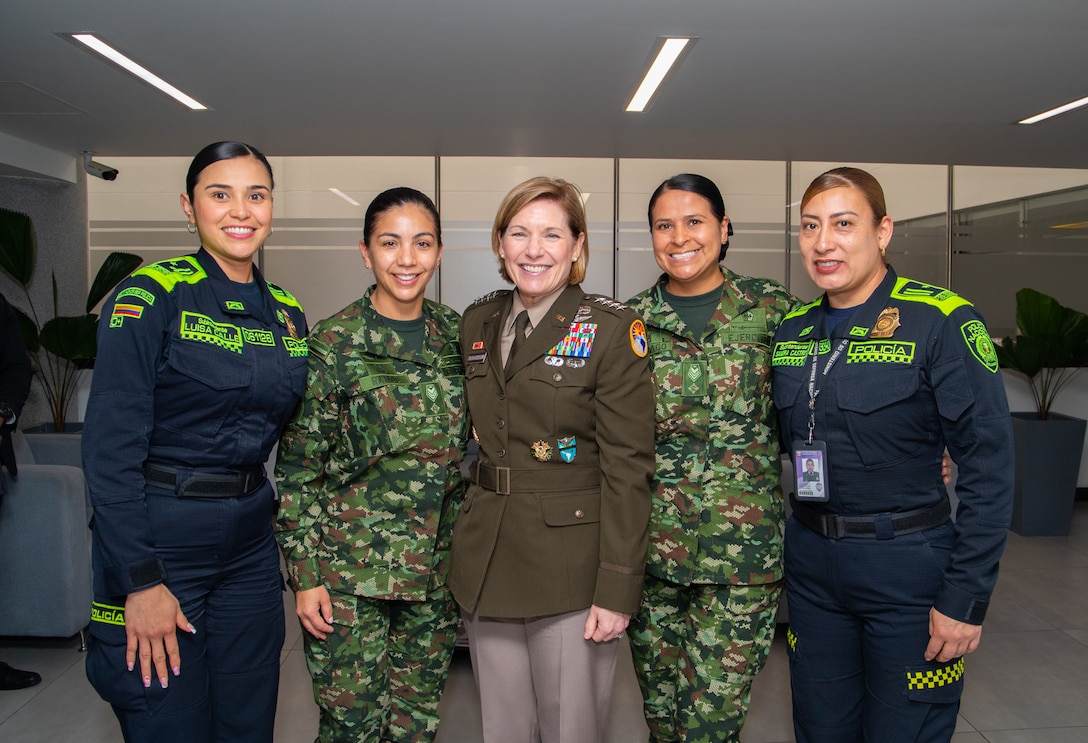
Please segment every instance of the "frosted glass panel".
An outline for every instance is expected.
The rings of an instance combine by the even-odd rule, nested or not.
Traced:
[[[647,210],[650,196],[663,181],[676,174],[688,172],[704,175],[714,181],[721,191],[734,232],[724,265],[740,274],[785,280],[785,163],[779,162],[749,161],[620,159],[619,164],[617,295],[625,299],[645,289],[657,280],[661,272],[653,257]]]
[[[949,287],[947,238],[948,168],[942,165],[821,162],[793,162],[791,166],[791,213],[790,286],[795,295],[807,301],[820,293],[805,271],[797,245],[801,198],[812,180],[827,170],[844,165],[860,168],[870,173],[879,181],[884,193],[888,213],[894,224],[894,233],[887,250],[887,259],[899,275],[945,287]]]
[[[586,279],[581,284],[586,291],[614,295],[614,239],[613,224],[614,202],[614,168],[612,159],[593,158],[441,158],[440,202],[446,246],[441,283],[441,301],[460,311],[477,298],[495,289],[512,287],[497,274],[498,263],[491,250],[491,230],[495,214],[502,200],[512,187],[532,177],[542,175],[562,178],[575,184],[584,194],[588,223],[589,264]]]

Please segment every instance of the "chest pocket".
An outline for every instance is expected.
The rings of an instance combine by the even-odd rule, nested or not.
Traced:
[[[253,375],[252,362],[242,355],[205,342],[173,339],[165,363],[166,367],[159,376],[157,386],[165,393],[157,396],[156,424],[187,437],[195,437],[209,444],[219,432],[226,420],[236,414],[235,410],[242,397],[247,396]]]
[[[925,394],[921,369],[913,366],[880,365],[864,364],[855,369],[843,369],[841,374],[836,376],[836,400],[863,464],[868,467],[894,465],[923,452],[939,435],[932,395]]]

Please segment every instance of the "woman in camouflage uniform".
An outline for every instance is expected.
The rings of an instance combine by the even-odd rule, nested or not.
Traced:
[[[783,578],[782,555],[783,504],[778,488],[781,469],[779,444],[770,386],[770,343],[775,331],[795,302],[784,288],[772,280],[739,276],[721,266],[732,230],[719,189],[704,176],[683,173],[663,182],[651,197],[648,213],[655,258],[664,273],[656,284],[628,302],[642,314],[648,328],[652,372],[656,387],[656,469],[644,592],[640,610],[631,623],[631,644],[652,741],[736,741],[747,711],[752,680],[764,664],[770,648]]]
[[[463,371],[458,343],[459,317],[454,311],[424,298],[425,288],[440,263],[442,247],[439,217],[432,200],[414,189],[398,188],[379,194],[367,209],[361,252],[377,283],[359,300],[315,326],[309,340],[311,352],[306,394],[300,412],[282,437],[277,474],[281,504],[277,526],[301,623],[307,633],[305,651],[321,715],[318,741],[432,741],[438,730],[437,705],[448,671],[455,640],[457,609],[445,582],[449,539],[464,490],[459,468],[467,433],[462,401]]]

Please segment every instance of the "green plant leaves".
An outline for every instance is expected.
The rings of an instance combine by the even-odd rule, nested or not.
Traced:
[[[1047,417],[1055,398],[1071,377],[1065,370],[1088,366],[1088,315],[1062,305],[1050,296],[1029,288],[1024,288],[1017,292],[1017,324],[1020,334],[1015,337],[1005,337],[996,349],[1000,366],[1028,376],[1041,419]]]
[[[93,359],[97,351],[96,340],[97,317],[89,314],[82,316],[64,316],[51,319],[42,326],[39,337],[42,348],[60,358],[73,362]]]
[[[34,269],[37,249],[36,236],[32,221],[28,215],[0,207],[0,267],[25,288],[29,283]]]
[[[90,313],[109,293],[118,283],[134,271],[142,262],[142,258],[136,255],[120,252],[112,252],[101,265],[92,284],[87,298],[86,312]]]

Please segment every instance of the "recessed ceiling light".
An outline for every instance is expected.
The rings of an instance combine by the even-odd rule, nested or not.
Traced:
[[[1033,124],[1081,107],[1088,105],[1088,96],[1080,99],[1030,117],[1017,122],[1020,124]]]
[[[626,112],[642,112],[648,107],[659,87],[680,59],[682,54],[690,50],[690,45],[694,43],[696,37],[663,37],[657,40],[660,47],[637,90],[626,108]]]
[[[357,207],[361,206],[361,204],[340,190],[331,186],[328,190],[350,204]]]
[[[193,110],[206,110],[207,107],[121,53],[92,34],[75,33],[69,35],[72,39],[117,65],[126,71],[153,86]]]

